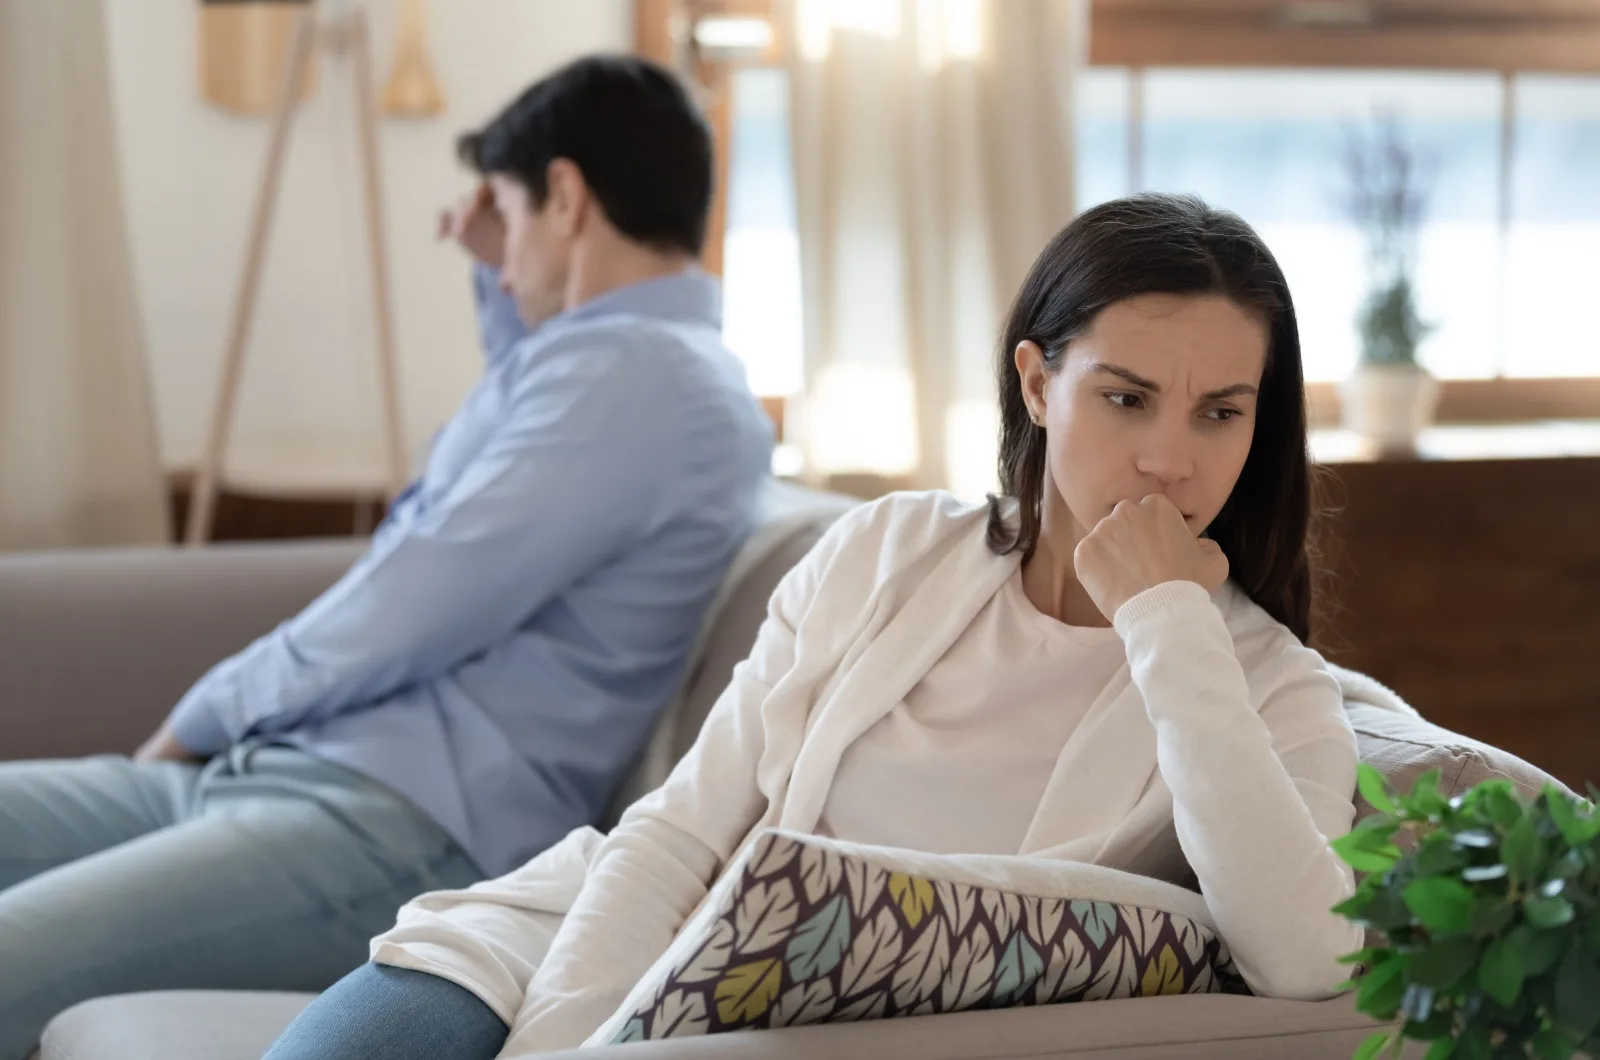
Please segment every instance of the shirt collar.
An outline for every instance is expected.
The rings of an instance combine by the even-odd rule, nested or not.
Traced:
[[[682,272],[625,285],[608,291],[550,319],[548,325],[587,320],[615,314],[637,315],[699,323],[721,328],[721,306],[720,287],[716,279],[698,268],[690,268]]]

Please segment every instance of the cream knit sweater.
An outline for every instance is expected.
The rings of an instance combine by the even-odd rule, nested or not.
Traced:
[[[699,740],[661,788],[635,803],[608,837],[583,828],[515,872],[465,891],[424,895],[403,908],[396,928],[373,942],[373,960],[440,975],[471,990],[512,1026],[505,1057],[581,1044],[611,1013],[704,897],[721,866],[764,827],[814,831],[844,750],[899,704],[955,642],[1018,566],[1019,556],[995,557],[984,547],[985,509],[935,492],[892,495],[846,514],[777,588],[756,644],[709,715]],[[1353,875],[1327,845],[1352,825],[1357,753],[1340,685],[1321,659],[1230,584],[1209,595],[1193,582],[1168,582],[1127,601],[1114,618],[1128,660],[1093,701],[1063,748],[1018,853],[1027,857],[1092,863],[1177,882],[1192,873],[1246,981],[1258,995],[1310,999],[1327,997],[1347,973],[1334,959],[1361,946],[1362,932],[1328,910],[1353,892]],[[1386,690],[1351,674],[1362,696],[1383,701]],[[1386,707],[1408,710],[1388,693]]]

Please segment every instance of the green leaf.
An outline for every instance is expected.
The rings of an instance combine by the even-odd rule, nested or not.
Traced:
[[[1460,1034],[1457,1041],[1457,1054],[1464,1060],[1491,1060],[1491,1046],[1488,1029],[1481,1027],[1474,1027]]]
[[[1358,790],[1371,806],[1382,813],[1393,814],[1397,812],[1397,807],[1388,794],[1386,781],[1382,774],[1368,763],[1363,762],[1358,764]]]
[[[1411,926],[1413,919],[1413,914],[1405,902],[1399,887],[1388,887],[1379,891],[1366,909],[1363,918],[1366,923],[1381,930],[1391,932]]]
[[[1425,1021],[1432,1015],[1435,992],[1433,988],[1425,984],[1414,982],[1407,985],[1403,994],[1400,1009],[1406,1019],[1419,1022]]]
[[[1435,877],[1415,880],[1403,889],[1403,900],[1420,922],[1433,933],[1458,933],[1468,930],[1476,902],[1474,893],[1458,880],[1450,877]]]
[[[1456,1046],[1456,1040],[1452,1037],[1443,1037],[1436,1039],[1423,1060],[1448,1060],[1454,1053]]]
[[[1545,881],[1538,889],[1537,894],[1543,898],[1554,898],[1560,896],[1566,887],[1566,880],[1562,878],[1553,878]]]
[[[1432,987],[1437,991],[1447,991],[1459,983],[1475,964],[1478,954],[1478,944],[1471,938],[1459,936],[1432,942],[1410,959],[1409,977],[1412,982]]]
[[[1406,1037],[1424,1041],[1430,1041],[1447,1036],[1452,1037],[1454,1014],[1450,1009],[1436,1007],[1426,1021],[1408,1021],[1404,1026],[1404,1033]]]
[[[1372,969],[1357,983],[1357,1009],[1380,1020],[1393,1019],[1405,986],[1401,974],[1405,967],[1405,961],[1389,961]]]
[[[1524,808],[1512,793],[1511,786],[1507,783],[1485,788],[1483,804],[1490,819],[1501,831],[1510,831],[1524,818]]]
[[[1479,961],[1477,972],[1478,984],[1488,995],[1502,1005],[1508,1007],[1514,1004],[1520,994],[1525,974],[1521,952],[1506,937],[1490,941]]]
[[[1505,865],[1497,863],[1492,865],[1472,866],[1463,869],[1460,874],[1461,878],[1464,882],[1471,883],[1485,882],[1506,877],[1509,873]]]
[[[1353,1055],[1352,1060],[1373,1060],[1390,1041],[1391,1030],[1383,1030],[1373,1034],[1361,1042]]]
[[[1390,954],[1394,952],[1383,947],[1368,947],[1360,950],[1345,954],[1335,959],[1337,963],[1346,964],[1368,964],[1375,963],[1375,959],[1381,954]]]
[[[1459,846],[1477,849],[1486,849],[1494,847],[1499,842],[1495,834],[1483,828],[1473,828],[1453,833],[1452,842]]]
[[[1424,841],[1416,854],[1414,863],[1417,874],[1423,876],[1436,876],[1452,873],[1468,864],[1468,855],[1463,849],[1452,844],[1447,833],[1437,832]]]
[[[1559,963],[1564,955],[1568,944],[1567,936],[1563,932],[1538,930],[1524,923],[1513,929],[1507,936],[1507,943],[1517,951],[1527,976],[1541,976]]]
[[[1552,1027],[1535,1032],[1531,1040],[1535,1055],[1541,1060],[1570,1060],[1577,1048],[1579,1042],[1573,1038]]]
[[[1356,830],[1332,841],[1331,846],[1335,853],[1357,870],[1368,872],[1382,872],[1391,867],[1402,856],[1399,848],[1372,831]]]
[[[1431,769],[1420,775],[1414,783],[1409,794],[1398,796],[1397,800],[1404,809],[1416,816],[1429,817],[1439,814],[1446,808],[1447,802],[1437,790],[1441,774],[1439,769]]]
[[[1569,948],[1556,973],[1553,1020],[1561,1029],[1571,1031],[1580,1037],[1587,1036],[1600,1022],[1600,965],[1577,948]]]
[[[1560,880],[1571,880],[1580,875],[1586,866],[1586,862],[1582,850],[1567,850],[1550,868],[1547,874],[1550,878]]]
[[[1332,907],[1330,911],[1338,915],[1354,920],[1359,920],[1363,918],[1366,910],[1376,898],[1376,893],[1359,888],[1356,894]]]
[[[1525,884],[1537,880],[1539,873],[1542,846],[1533,818],[1523,818],[1517,822],[1501,844],[1501,859],[1507,866],[1515,880]]]
[[[1469,926],[1469,931],[1473,936],[1481,938],[1497,935],[1515,918],[1518,906],[1499,894],[1487,893],[1478,895]]]
[[[1600,817],[1588,816],[1580,818],[1577,803],[1547,784],[1543,794],[1550,817],[1568,844],[1573,847],[1582,847],[1594,838],[1600,828]]]
[[[1536,895],[1529,895],[1523,902],[1524,914],[1528,923],[1537,928],[1555,928],[1568,923],[1573,919],[1574,910],[1570,902],[1561,897],[1547,898]]]

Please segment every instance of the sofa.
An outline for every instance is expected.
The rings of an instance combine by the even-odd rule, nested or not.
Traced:
[[[362,549],[359,540],[215,546],[199,551],[143,550],[76,552],[0,557],[0,759],[129,751],[150,731],[205,668],[294,612],[339,576]],[[1164,1060],[1168,1058],[1295,1058],[1345,1060],[1376,1025],[1354,1010],[1350,994],[1317,1003],[1209,993],[1132,999],[809,1027],[611,1046],[581,1054],[594,1060],[681,1060],[690,1056],[740,1060],[912,1056],[928,1060]],[[776,482],[764,500],[760,527],[734,564],[702,628],[679,698],[664,719],[617,806],[657,783],[690,743],[737,661],[748,652],[775,584],[851,501]],[[80,1004],[59,1016],[45,1032],[39,1060],[254,1060],[310,999],[309,995],[188,991],[108,997]],[[1531,794],[1549,777],[1513,755],[1409,716],[1353,704],[1350,713],[1363,757],[1401,786],[1428,768],[1441,768],[1446,796],[1493,776],[1507,776]],[[1420,1058],[1424,1050],[1413,1044],[1401,1055]]]

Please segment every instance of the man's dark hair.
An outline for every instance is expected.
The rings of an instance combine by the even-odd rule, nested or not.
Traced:
[[[528,188],[536,206],[542,207],[548,196],[547,169],[552,161],[564,158],[576,165],[613,226],[629,239],[662,250],[676,250],[698,255],[704,242],[713,184],[712,134],[681,80],[662,67],[637,57],[604,55],[581,58],[535,83],[483,128],[459,137],[457,148],[460,159],[480,173],[514,177]]]

